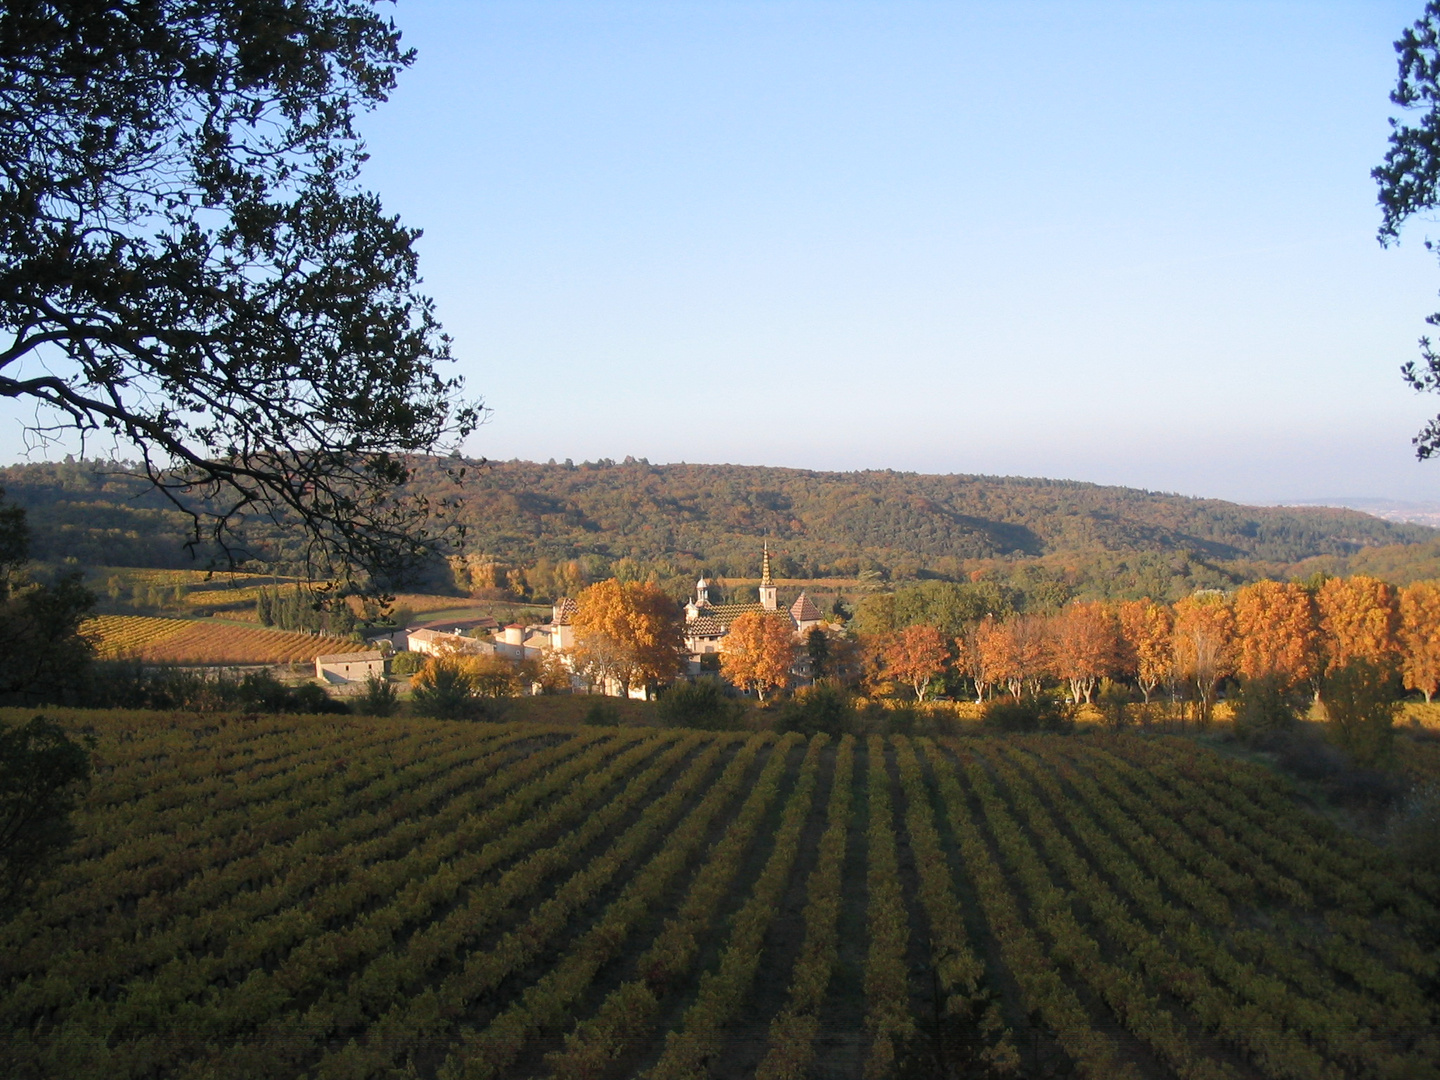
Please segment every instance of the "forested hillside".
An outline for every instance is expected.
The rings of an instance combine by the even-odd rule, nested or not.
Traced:
[[[1318,569],[1340,568],[1383,547],[1394,551],[1376,561],[1404,576],[1408,546],[1435,539],[1435,529],[1385,521],[1351,510],[1310,507],[1266,508],[1069,481],[876,471],[843,473],[725,465],[651,465],[642,461],[548,464],[521,462],[474,463],[451,458],[418,460],[412,488],[434,501],[459,501],[452,520],[465,526],[455,587],[505,586],[504,574],[574,564],[574,573],[588,578],[619,571],[677,578],[700,571],[741,578],[758,574],[759,541],[768,537],[782,578],[898,578],[1062,573],[1074,581],[1125,583],[1123,591],[1163,591],[1253,578],[1311,560]],[[184,566],[184,520],[136,482],[116,475],[115,467],[70,462],[9,467],[0,479],[13,501],[27,508],[38,556],[54,561],[70,557],[86,564]],[[287,557],[287,539],[272,526],[254,531],[255,550],[279,564]]]

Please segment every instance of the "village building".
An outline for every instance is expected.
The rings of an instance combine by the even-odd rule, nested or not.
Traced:
[[[476,656],[496,654],[496,647],[490,643],[458,634],[422,628],[416,628],[406,632],[405,648],[412,652],[430,656],[454,654]]]
[[[365,682],[369,677],[384,678],[387,670],[387,657],[381,650],[322,655],[315,657],[315,678],[327,683],[338,684]]]
[[[711,582],[703,577],[697,582],[695,598],[686,604],[684,636],[686,648],[693,660],[721,651],[721,645],[735,619],[752,612],[782,614],[795,623],[794,611],[782,612],[778,606],[778,590],[773,580],[767,542],[762,557],[762,570],[758,602],[735,604],[716,604],[711,602]],[[818,609],[802,594],[806,612],[814,611],[817,620],[811,625],[818,625]]]

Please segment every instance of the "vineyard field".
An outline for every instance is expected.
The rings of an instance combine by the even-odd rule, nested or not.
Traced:
[[[346,638],[236,625],[219,622],[130,615],[101,615],[86,621],[80,631],[96,643],[96,654],[102,658],[124,657],[155,662],[210,664],[273,664],[293,662],[311,663],[317,655],[354,651],[358,646]]]
[[[1436,1024],[1440,885],[1300,806],[1273,773],[1176,736],[865,737],[341,718],[226,718],[75,711],[64,722],[95,733],[97,774],[77,819],[80,839],[31,907],[0,929],[0,1075],[19,1078],[565,1078],[1042,1077],[1318,1080],[1440,1077],[1440,1027]]]

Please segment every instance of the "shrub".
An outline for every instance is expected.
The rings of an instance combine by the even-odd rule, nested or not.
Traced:
[[[414,679],[411,700],[413,709],[421,715],[439,719],[473,719],[484,718],[491,714],[491,709],[474,696],[474,685],[470,674],[458,659],[448,657],[434,657],[427,661]]]
[[[1368,661],[1355,660],[1332,673],[1326,680],[1324,702],[1332,740],[1357,764],[1366,767],[1381,767],[1389,762],[1392,754],[1394,734],[1393,719],[1399,703],[1394,674]]]
[[[396,688],[389,680],[372,672],[367,676],[365,690],[358,702],[359,711],[366,715],[378,717],[388,717],[394,713],[398,700]]]
[[[656,710],[662,722],[669,726],[698,728],[708,730],[729,730],[735,728],[744,712],[744,706],[726,696],[722,688],[714,679],[703,679],[675,684],[662,693]]]
[[[584,715],[581,722],[587,726],[617,726],[622,722],[618,708],[605,698],[601,697],[594,701]]]
[[[822,733],[839,735],[851,729],[855,719],[855,711],[850,695],[843,687],[827,682],[819,682],[812,686],[801,690],[780,705],[776,721],[777,730],[792,731],[807,735]]]
[[[1432,783],[1413,789],[1391,826],[1391,838],[1396,852],[1402,860],[1419,869],[1431,872],[1440,872],[1440,784]]]
[[[1277,737],[1292,732],[1299,721],[1299,711],[1294,692],[1275,676],[1268,676],[1243,680],[1232,702],[1235,736],[1250,745],[1264,746],[1275,741]]]
[[[1069,730],[1072,718],[1069,710],[1052,699],[1044,697],[1029,697],[1018,700],[1007,697],[994,700],[986,705],[982,712],[982,720],[988,726],[998,731],[1010,733],[1048,732],[1060,732]]]
[[[399,651],[394,654],[391,661],[391,671],[398,675],[413,675],[419,672],[424,665],[425,657],[418,653],[410,651]]]
[[[1124,727],[1127,721],[1127,707],[1133,699],[1129,687],[1105,677],[1101,682],[1095,694],[1095,704],[1110,726],[1116,729]]]
[[[96,664],[84,701],[95,707],[120,708],[177,709],[193,712],[216,712],[237,709],[250,713],[349,713],[347,705],[330,697],[322,687],[311,682],[292,687],[280,682],[268,671],[251,672],[239,678],[232,672],[211,672],[163,667],[148,667],[132,660]]]

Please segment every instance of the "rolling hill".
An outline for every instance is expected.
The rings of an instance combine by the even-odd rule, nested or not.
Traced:
[[[1058,574],[1089,591],[1108,581],[1123,591],[1163,592],[1292,572],[1298,566],[1343,573],[1352,561],[1387,567],[1394,577],[1406,577],[1413,553],[1434,564],[1437,530],[1342,509],[1318,507],[1260,507],[1074,481],[888,471],[834,472],[728,465],[652,465],[644,461],[547,464],[430,458],[415,460],[412,486],[418,494],[460,502],[453,520],[466,527],[459,553],[468,561],[522,569],[574,561],[588,579],[610,572],[647,573],[675,582],[701,571],[740,579],[758,574],[760,540],[768,538],[782,578],[898,578]],[[194,566],[182,549],[185,520],[112,464],[69,462],[13,466],[0,471],[7,496],[28,510],[36,556],[51,562],[72,559],[84,565]],[[257,526],[252,540],[282,567],[288,545],[285,535]],[[431,586],[457,586],[440,567]]]

